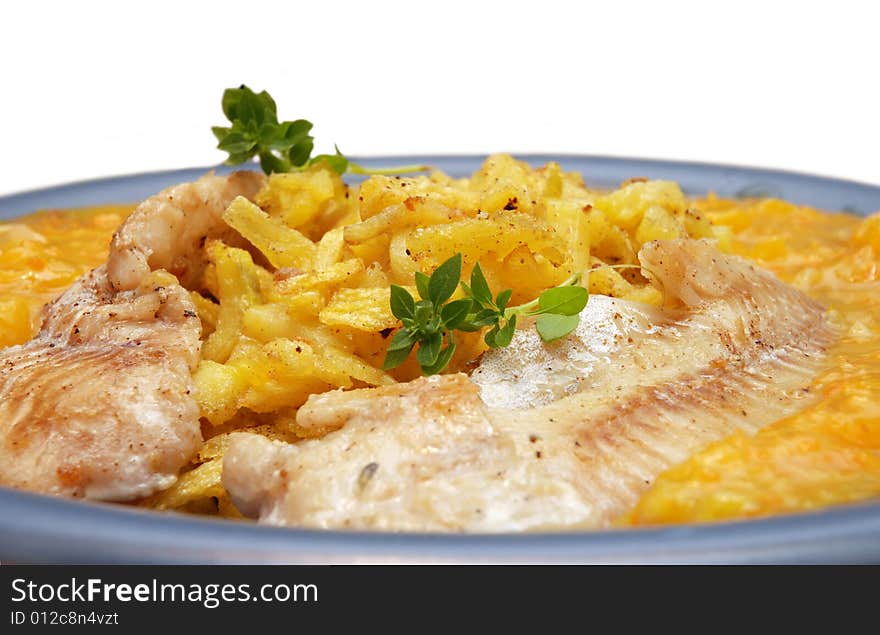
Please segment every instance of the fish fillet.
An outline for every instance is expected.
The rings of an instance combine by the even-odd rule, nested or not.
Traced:
[[[834,336],[821,307],[803,294],[740,258],[722,255],[705,241],[678,240],[647,243],[638,256],[645,270],[664,292],[665,304],[660,308],[599,296],[591,297],[576,332],[548,346],[530,329],[519,329],[510,347],[487,353],[471,377],[459,374],[425,378],[399,385],[312,396],[296,416],[300,426],[335,430],[321,439],[290,445],[245,433],[236,434],[224,459],[223,482],[237,508],[267,524],[370,529],[485,532],[607,526],[629,509],[660,473],[707,444],[737,430],[751,432],[805,405],[811,398],[809,387]]]
[[[240,171],[227,176],[205,176],[194,182],[171,187],[147,199],[137,207],[113,236],[107,266],[109,277],[114,287],[119,290],[129,290],[137,287],[150,270],[164,269],[175,275],[185,288],[195,288],[208,259],[203,246],[207,238],[219,239],[229,245],[246,248],[247,242],[221,219],[231,200],[240,195],[252,200],[266,179],[254,171]]]
[[[29,343],[0,350],[0,485],[60,495],[110,500],[133,500],[172,486],[181,468],[192,458],[202,440],[191,374],[199,360],[201,324],[187,291],[177,283],[156,282],[152,269],[169,268],[192,282],[200,271],[203,255],[199,242],[229,231],[219,216],[235,195],[253,196],[263,179],[257,174],[243,173],[226,177],[207,176],[194,183],[169,188],[139,205],[114,236],[108,263],[87,274],[45,309],[41,331]]]

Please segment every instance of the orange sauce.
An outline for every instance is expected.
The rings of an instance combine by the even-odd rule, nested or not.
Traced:
[[[828,214],[774,200],[747,203],[709,198],[697,204],[716,223],[728,225],[734,230],[733,251],[750,258],[823,303],[842,336],[829,353],[827,369],[816,378],[810,390],[820,398],[814,405],[761,429],[756,435],[735,434],[712,445],[662,474],[623,522],[636,525],[680,523],[754,517],[813,509],[880,496],[880,214],[864,219],[842,214]]]
[[[0,223],[0,347],[26,342],[39,328],[41,306],[63,292],[78,277],[106,260],[112,234],[132,209],[132,205],[122,206],[106,206],[77,210],[54,210],[38,212],[9,221]]]

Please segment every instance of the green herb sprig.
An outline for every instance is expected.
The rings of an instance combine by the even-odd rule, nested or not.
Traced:
[[[443,263],[429,276],[420,272],[415,273],[415,283],[420,298],[418,302],[403,286],[391,285],[390,300],[391,312],[402,322],[402,328],[395,333],[389,344],[383,368],[389,370],[403,364],[417,343],[416,358],[424,375],[432,375],[440,372],[447,366],[455,351],[454,331],[472,332],[487,328],[483,341],[491,348],[507,347],[511,342],[520,316],[537,317],[536,328],[542,340],[549,342],[565,336],[577,327],[580,313],[586,305],[589,297],[588,290],[579,285],[581,274],[574,275],[558,286],[545,290],[535,300],[513,307],[507,307],[513,292],[509,289],[493,294],[479,264],[472,271],[469,284],[460,282],[463,256],[459,253]],[[460,283],[465,297],[449,302]]]
[[[407,165],[378,168],[369,168],[351,161],[335,146],[335,154],[323,154],[312,156],[315,141],[310,134],[313,124],[305,119],[279,122],[276,103],[267,91],[256,93],[246,86],[224,90],[221,103],[224,114],[232,125],[211,127],[218,142],[217,148],[228,153],[227,165],[239,165],[258,157],[262,169],[267,174],[302,170],[323,161],[339,174],[397,174],[426,171],[430,167],[421,165]]]
[[[581,275],[575,274],[558,286],[545,290],[535,300],[513,307],[506,306],[512,295],[512,289],[503,290],[494,298],[478,262],[471,273],[470,285],[461,283],[467,297],[471,298],[477,310],[469,324],[478,328],[486,326],[491,327],[484,337],[486,344],[492,348],[505,347],[510,344],[515,329],[518,316],[537,317],[536,328],[542,340],[549,342],[561,338],[574,330],[579,322],[579,315],[587,303],[589,294],[586,288],[579,286]]]

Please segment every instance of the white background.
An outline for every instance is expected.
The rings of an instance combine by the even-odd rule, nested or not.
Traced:
[[[869,2],[600,2],[368,2],[166,2],[19,2],[4,4],[0,29],[0,127],[0,193],[102,175],[213,164],[223,159],[208,128],[224,122],[219,103],[223,88],[244,82],[275,95],[282,119],[309,118],[320,150],[330,150],[334,141],[348,154],[572,152],[701,160],[784,168],[838,176],[880,184],[878,106],[878,23]]]

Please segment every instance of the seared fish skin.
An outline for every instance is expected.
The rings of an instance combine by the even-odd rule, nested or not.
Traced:
[[[299,426],[338,429],[319,440],[290,445],[243,433],[235,436],[224,459],[223,482],[239,510],[270,524],[371,529],[471,531],[482,532],[607,526],[628,510],[661,472],[703,446],[736,430],[753,431],[801,407],[810,396],[809,385],[834,337],[820,306],[795,289],[738,258],[723,255],[703,241],[656,241],[644,246],[639,260],[664,291],[667,305],[660,309],[603,297],[591,297],[577,332],[556,343],[543,345],[530,328],[518,331],[511,347],[487,353],[473,377],[453,375],[421,379],[402,385],[312,396],[298,414]]]
[[[0,350],[0,485],[59,495],[121,501],[144,497],[171,486],[202,443],[199,416],[191,373],[199,362],[201,325],[187,290],[177,283],[157,283],[152,268],[179,268],[188,279],[197,277],[202,249],[192,252],[193,228],[211,237],[222,230],[220,216],[234,196],[252,194],[261,176],[210,177],[172,188],[142,202],[115,234],[108,263],[85,275],[45,309],[40,333],[28,343]],[[186,231],[174,223],[185,221]]]
[[[172,485],[181,466],[190,459],[201,443],[198,408],[191,396],[192,384],[190,370],[198,361],[200,324],[186,291],[178,286],[115,293],[102,266],[82,278],[49,307],[41,332],[32,342],[0,351],[3,378],[0,384],[0,484],[29,490],[76,497],[111,500],[127,500],[143,496]]]

